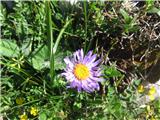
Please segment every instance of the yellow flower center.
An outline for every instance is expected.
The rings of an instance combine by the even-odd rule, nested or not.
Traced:
[[[88,78],[90,74],[90,72],[87,66],[83,64],[80,63],[80,64],[75,65],[74,72],[74,74],[78,80],[84,80]]]

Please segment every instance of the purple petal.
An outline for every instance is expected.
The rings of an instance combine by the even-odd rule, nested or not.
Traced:
[[[100,59],[95,62],[90,63],[88,64],[92,67],[96,67],[99,63],[100,65],[101,59]]]
[[[78,61],[76,51],[73,55],[73,59],[76,64],[77,62]]]
[[[82,84],[83,91],[84,90],[88,92],[92,92],[91,88],[88,87],[87,81],[83,81]]]
[[[82,90],[81,86],[78,86],[77,89],[78,92],[81,92]]]
[[[83,61],[84,55],[83,49],[82,48],[80,52],[81,54],[81,58]]]
[[[73,68],[71,67],[74,67],[74,65],[72,61],[67,57],[65,59],[64,57],[64,61],[69,67]]]
[[[88,59],[86,62],[86,64],[89,63],[93,63],[91,62],[95,61],[97,55],[95,54],[89,58]]]
[[[93,52],[91,51],[90,50],[84,58],[83,63],[83,64],[87,64],[86,63],[91,56]]]
[[[98,83],[95,83],[93,82],[89,84],[89,87],[92,88],[99,90],[99,88],[100,88]]]
[[[82,62],[83,60],[84,54],[82,49],[80,50],[78,50],[77,55],[79,61]]]
[[[95,76],[90,76],[90,79],[93,81],[99,82],[102,81],[102,78],[94,77]]]

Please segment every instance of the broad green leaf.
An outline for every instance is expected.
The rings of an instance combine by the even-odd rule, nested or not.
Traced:
[[[0,41],[0,56],[13,57],[18,57],[20,49],[19,48],[15,42],[11,40],[4,40],[4,39]]]
[[[39,120],[47,120],[47,117],[45,112],[41,112],[43,113],[40,113],[39,118]]]
[[[36,52],[30,60],[30,61],[35,69],[40,70],[43,68],[47,67],[48,66],[48,62],[47,62],[49,58],[49,51],[47,46],[41,46],[43,47],[39,47]]]
[[[40,70],[44,68],[50,68],[49,54],[49,50],[47,46],[42,46],[38,48],[37,51],[30,60],[30,61],[35,69]],[[64,58],[69,54],[71,53],[67,51],[65,52],[59,52],[59,51],[55,54],[54,58],[55,66],[54,64],[54,69],[57,70],[61,70],[65,68]]]

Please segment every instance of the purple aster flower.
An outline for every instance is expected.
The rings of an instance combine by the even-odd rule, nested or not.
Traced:
[[[77,88],[78,91],[84,90],[88,92],[92,92],[96,90],[99,90],[100,87],[98,82],[102,81],[101,74],[101,70],[99,66],[99,64],[101,61],[100,59],[96,60],[97,55],[92,53],[94,52],[90,51],[87,53],[88,54],[84,56],[84,53],[82,49],[76,51],[71,58],[67,57],[64,60],[66,64],[67,65],[64,73],[61,74],[64,75],[69,83],[69,88]]]

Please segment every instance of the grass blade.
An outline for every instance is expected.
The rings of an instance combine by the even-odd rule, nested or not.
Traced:
[[[85,0],[84,3],[84,12],[85,26],[85,38],[84,51],[87,52],[87,28],[88,30],[87,25],[87,1]]]
[[[55,54],[58,47],[58,45],[60,41],[65,30],[72,20],[72,19],[66,22],[66,23],[61,30],[56,40],[53,50],[53,54]]]
[[[55,76],[54,67],[54,61],[53,48],[52,50],[53,46],[53,40],[52,25],[51,12],[50,5],[50,1],[46,1],[45,5],[46,3],[46,17],[47,29],[47,33],[48,47],[50,51],[50,75],[52,82],[54,79],[54,74]]]

